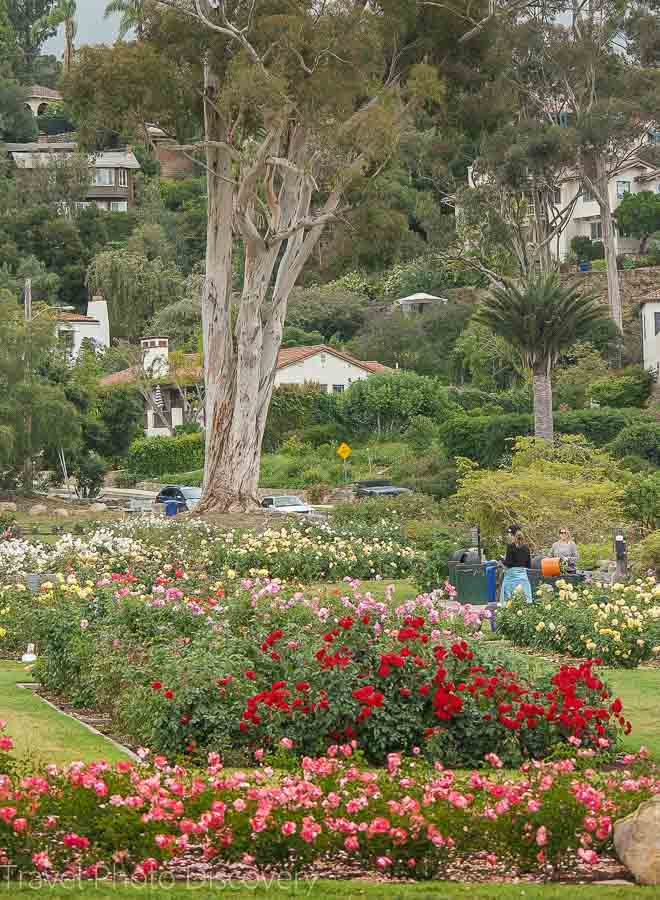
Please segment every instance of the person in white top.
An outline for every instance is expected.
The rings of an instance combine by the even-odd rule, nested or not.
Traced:
[[[566,559],[568,563],[569,570],[575,571],[577,562],[579,555],[576,545],[571,539],[567,529],[565,528],[560,528],[559,533],[559,540],[553,543],[551,550],[551,556]]]

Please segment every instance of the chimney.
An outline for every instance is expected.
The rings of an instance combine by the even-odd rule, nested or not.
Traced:
[[[88,304],[87,309],[87,315],[98,320],[99,324],[97,335],[95,338],[96,343],[101,346],[106,347],[110,347],[110,334],[108,310],[106,302],[101,293],[97,293]]]
[[[141,340],[143,367],[145,374],[154,379],[158,379],[166,377],[169,373],[169,338],[159,337],[153,338],[145,338]]]

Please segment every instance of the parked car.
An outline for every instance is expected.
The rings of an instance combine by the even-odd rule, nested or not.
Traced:
[[[279,496],[269,496],[262,499],[261,507],[275,513],[285,513],[308,514],[312,513],[312,509],[299,498],[295,496],[285,495]]]
[[[378,480],[380,481],[363,481],[355,483],[355,495],[359,498],[367,498],[387,496],[396,496],[412,492],[410,489],[393,485],[390,481]]]
[[[156,503],[166,504],[173,501],[177,503],[178,512],[186,512],[192,510],[199,502],[201,498],[201,488],[197,487],[169,485],[161,489],[156,498]]]

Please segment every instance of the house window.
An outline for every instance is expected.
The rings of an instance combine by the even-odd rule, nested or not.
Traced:
[[[126,187],[128,186],[128,171],[125,169],[118,169],[117,172],[117,182],[119,186]]]
[[[585,185],[583,185],[582,194],[582,199],[584,203],[589,203],[594,201],[595,197],[592,191]]]
[[[648,133],[648,143],[654,145],[660,145],[660,130],[650,130]]]
[[[621,199],[628,193],[630,193],[631,187],[631,182],[628,180],[617,180],[616,185],[616,193],[617,199]]]
[[[339,393],[344,392],[345,388],[345,385],[341,384],[334,384],[333,387],[333,393]]]
[[[553,202],[556,206],[560,206],[562,201],[562,197],[561,188],[556,188],[553,193]]]
[[[114,212],[127,212],[128,208],[126,200],[122,200],[118,201],[111,201],[110,206],[110,210]]]
[[[60,329],[58,333],[58,341],[60,346],[66,353],[71,354],[74,348],[74,334],[73,330],[64,328],[66,329]]]
[[[320,356],[320,362],[321,366],[325,366],[327,358],[327,357],[326,353],[321,353]]]
[[[598,222],[590,222],[590,234],[591,240],[602,240],[602,224],[599,220]]]
[[[660,312],[655,312],[654,315],[654,323],[655,335],[657,336],[660,332]]]
[[[114,183],[114,170],[106,168],[96,168],[94,175],[94,184],[98,186],[112,186]]]

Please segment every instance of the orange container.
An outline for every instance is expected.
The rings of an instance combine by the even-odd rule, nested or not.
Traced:
[[[559,576],[561,573],[560,562],[560,558],[556,558],[546,557],[541,562],[541,575],[548,577]]]

